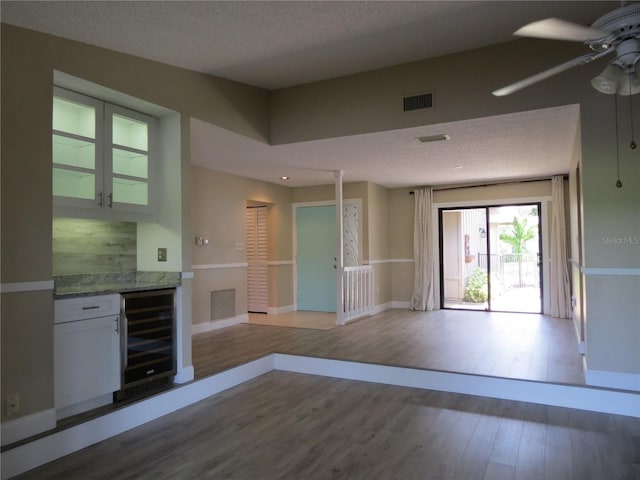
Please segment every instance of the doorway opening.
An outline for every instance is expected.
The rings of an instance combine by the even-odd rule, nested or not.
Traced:
[[[439,208],[440,269],[441,301],[442,308],[528,313],[542,313],[541,239],[540,232],[541,221],[540,214],[541,208],[540,203],[529,203],[495,206]]]

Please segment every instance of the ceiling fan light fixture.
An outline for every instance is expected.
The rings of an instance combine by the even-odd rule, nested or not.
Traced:
[[[624,73],[621,67],[615,64],[608,64],[600,74],[592,79],[591,83],[594,88],[598,91],[605,94],[613,94],[617,93],[622,79],[625,77]]]
[[[640,92],[640,79],[635,73],[631,73],[622,77],[618,89],[618,94],[624,96],[634,95]]]

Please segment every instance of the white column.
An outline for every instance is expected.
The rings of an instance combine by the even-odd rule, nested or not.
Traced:
[[[336,321],[337,325],[344,325],[344,300],[343,296],[344,274],[344,239],[343,216],[343,189],[342,191],[343,170],[334,171],[336,199],[336,229],[337,233],[336,238],[336,312],[337,316]]]

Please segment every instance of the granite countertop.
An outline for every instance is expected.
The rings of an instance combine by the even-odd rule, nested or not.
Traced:
[[[149,272],[136,271],[130,272],[59,275],[54,277],[54,298],[61,298],[129,292],[176,287],[181,285],[181,272]]]

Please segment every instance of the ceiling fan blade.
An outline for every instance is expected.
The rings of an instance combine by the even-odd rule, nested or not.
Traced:
[[[610,33],[605,31],[554,18],[551,18],[543,20],[537,21],[524,26],[515,32],[514,35],[539,38],[561,40],[585,42],[591,40],[601,39],[610,35]]]
[[[564,63],[517,82],[499,89],[491,93],[495,96],[503,96],[508,95],[543,80],[579,65],[588,63],[600,57],[609,52],[608,50],[604,52],[595,52],[587,54]]]

